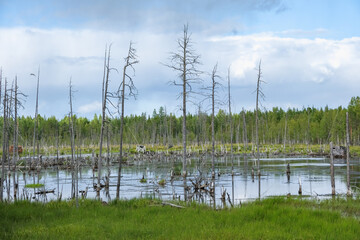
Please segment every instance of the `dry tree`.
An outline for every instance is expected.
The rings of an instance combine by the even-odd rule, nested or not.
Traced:
[[[38,139],[37,138],[38,117],[38,101],[39,89],[40,71],[40,66],[39,66],[37,75],[36,75],[33,73],[29,74],[32,76],[37,77],[37,86],[36,101],[35,110],[34,125],[33,142],[33,151],[32,162],[35,162],[35,149],[37,144],[36,144]],[[39,164],[39,150],[37,153],[37,164]],[[32,164],[33,163],[30,163],[30,169]]]
[[[78,158],[77,158],[75,163],[74,155],[75,147],[75,139],[74,126],[74,120],[72,102],[73,95],[72,82],[71,78],[70,77],[69,86],[69,104],[70,108],[69,117],[69,128],[70,134],[71,150],[71,154],[72,174],[72,180],[71,197],[76,199],[76,206],[77,208],[79,204],[78,201],[78,169],[79,165],[78,162]]]
[[[178,73],[178,80],[171,81],[170,84],[176,86],[183,88],[179,96],[180,99],[182,96],[182,105],[181,109],[183,114],[182,125],[183,158],[182,160],[183,164],[183,177],[185,178],[187,174],[186,167],[186,149],[187,145],[186,140],[187,135],[186,132],[186,126],[187,104],[189,100],[189,95],[195,92],[193,90],[193,85],[200,82],[199,76],[201,72],[198,68],[200,56],[195,51],[193,47],[193,43],[191,40],[191,35],[188,31],[188,25],[186,24],[183,29],[183,36],[177,40],[177,51],[170,53],[170,64],[162,64],[165,66],[173,70]]]
[[[232,171],[232,175],[234,175],[234,170],[233,153],[233,124],[232,119],[231,102],[231,93],[230,76],[230,65],[228,68],[228,73],[227,77],[228,81],[228,102],[229,116],[230,134],[230,152]]]
[[[264,100],[265,98],[265,96],[263,92],[262,91],[261,84],[264,83],[265,83],[262,79],[261,63],[261,59],[259,62],[257,80],[256,97],[255,124],[256,126],[255,133],[257,153],[256,152],[257,162],[257,167],[259,179],[261,174],[260,171],[260,161],[259,142],[258,130],[259,126],[259,102],[261,106],[261,102],[259,98],[260,98]]]
[[[0,200],[3,201],[3,191],[5,179],[5,164],[7,153],[6,155],[7,150],[6,145],[7,138],[6,140],[7,132],[6,130],[7,126],[7,114],[6,110],[7,106],[7,79],[5,78],[4,90],[3,103],[3,131],[2,136],[3,142],[2,163],[1,172],[2,172],[1,176],[0,185]],[[0,76],[0,85],[1,87],[2,77],[2,73]]]
[[[134,65],[139,63],[138,57],[136,54],[136,50],[133,46],[133,42],[130,42],[129,46],[128,55],[124,58],[125,62],[123,70],[122,80],[117,91],[116,95],[118,99],[118,104],[117,108],[119,113],[121,106],[120,119],[121,119],[120,124],[120,133],[119,164],[116,195],[116,199],[119,199],[120,193],[120,183],[122,166],[123,156],[123,140],[124,118],[125,99],[128,96],[136,98],[137,94],[137,90],[135,86],[133,81],[133,77],[135,74],[135,70]],[[132,77],[128,72],[129,67],[133,72]],[[125,93],[126,89],[129,92]]]
[[[110,68],[110,61],[111,45],[110,43],[109,47],[105,46],[104,68],[102,86],[102,116],[100,133],[99,154],[98,163],[97,165],[98,169],[97,190],[97,195],[99,198],[99,192],[101,188],[101,184],[100,183],[101,179],[102,161],[103,139],[106,121],[107,121],[106,115],[107,113],[111,114],[108,108],[108,103],[112,105],[111,98],[112,94],[109,90],[109,82],[110,72],[113,70],[117,70],[114,68]]]

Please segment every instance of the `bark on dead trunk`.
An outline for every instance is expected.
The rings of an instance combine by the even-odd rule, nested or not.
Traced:
[[[334,143],[330,142],[330,165],[331,177],[331,181],[332,195],[335,195],[335,186],[334,169],[334,165],[333,148],[333,144]]]
[[[350,185],[350,150],[349,145],[350,147],[349,127],[349,119],[348,112],[346,112],[346,152],[347,170],[347,195],[350,196],[352,195],[352,193]]]

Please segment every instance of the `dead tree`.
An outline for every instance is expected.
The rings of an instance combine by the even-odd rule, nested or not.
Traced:
[[[217,89],[220,84],[217,80],[215,79],[220,78],[218,74],[217,76],[217,64],[216,64],[213,69],[211,76],[212,85],[211,86],[211,98],[212,108],[211,121],[212,141],[212,178],[215,178],[215,101],[216,103],[215,98],[217,91]]]
[[[244,152],[246,155],[247,147],[248,147],[247,144],[248,142],[247,137],[247,133],[246,120],[245,111],[243,107],[242,111],[243,123],[243,140],[244,148]]]
[[[18,184],[16,182],[15,174],[16,170],[16,166],[18,158],[18,120],[17,122],[18,114],[18,109],[19,107],[23,107],[21,100],[21,96],[25,97],[27,96],[18,91],[17,79],[17,75],[15,78],[15,85],[13,90],[14,94],[13,100],[14,104],[14,118],[13,137],[13,168],[14,172],[13,176],[14,188],[14,198],[16,199],[17,188]]]
[[[263,99],[264,99],[265,96],[262,91],[261,87],[261,83],[265,83],[264,82],[261,78],[262,78],[261,64],[261,60],[260,59],[258,70],[257,84],[256,95],[256,111],[255,115],[256,131],[256,136],[257,159],[258,175],[260,179],[260,159],[259,144],[258,129],[259,121],[258,117],[259,113],[259,97]]]
[[[121,101],[121,114],[120,131],[120,135],[119,164],[117,184],[116,199],[119,199],[120,193],[120,183],[122,166],[123,156],[123,139],[124,119],[124,115],[125,99],[126,95],[136,97],[137,93],[136,87],[135,87],[132,76],[129,75],[127,71],[130,67],[135,75],[135,70],[134,65],[139,63],[138,57],[136,54],[136,50],[133,46],[133,42],[130,42],[127,58],[126,56],[125,60],[125,64],[123,68],[122,82],[121,83],[118,90],[117,95]],[[125,94],[126,88],[127,88],[129,93]],[[119,105],[118,108],[119,110]]]
[[[111,103],[110,98],[111,93],[108,91],[110,70],[111,71],[112,70],[110,67],[110,58],[111,46],[110,44],[109,48],[105,47],[104,68],[103,76],[102,89],[102,119],[101,123],[99,148],[98,169],[97,190],[98,198],[99,196],[99,192],[101,188],[101,184],[100,183],[101,179],[102,161],[102,157],[103,139],[106,121],[106,112],[108,111],[107,107],[107,103]]]
[[[167,122],[167,115],[166,106],[165,109],[164,115],[162,120],[163,130],[163,145],[166,146],[167,140],[168,131]]]
[[[186,108],[188,100],[189,94],[194,92],[192,90],[193,84],[199,82],[199,76],[201,72],[198,69],[200,55],[197,55],[193,47],[191,39],[191,34],[188,33],[188,25],[184,25],[183,36],[177,40],[178,51],[170,54],[170,64],[163,64],[166,66],[175,71],[179,73],[178,75],[180,82],[175,80],[170,83],[173,85],[182,87],[182,91],[180,95],[182,98],[182,111],[183,115],[182,130],[183,154],[183,175],[185,178],[187,174],[186,167],[186,145],[187,147],[186,138],[186,118],[187,110]]]
[[[230,82],[230,67],[229,65],[228,72],[228,100],[229,116],[230,134],[230,153],[231,161],[232,171],[232,175],[234,175],[234,170],[233,153],[233,125],[232,120],[231,103],[231,99]]]
[[[56,128],[56,163],[58,169],[59,159],[59,141],[60,129],[59,124],[57,121]]]
[[[352,195],[352,192],[350,186],[350,150],[349,145],[350,145],[349,128],[349,119],[348,112],[346,112],[346,152],[347,170],[347,195],[350,196]]]
[[[106,166],[109,170],[110,158],[110,132],[109,127],[110,123],[108,118],[106,126],[106,143],[107,147],[106,145],[107,150],[106,159]]]
[[[0,179],[0,201],[3,201],[3,184],[5,176],[5,172],[4,149],[4,140],[3,143],[3,152],[1,164],[1,170],[2,168]],[[2,88],[2,68],[0,68],[0,104],[1,106]],[[4,109],[3,123],[5,123],[5,111]],[[4,130],[5,124],[3,124],[3,132]],[[4,131],[3,133],[3,141],[4,139]],[[5,110],[5,106],[4,104],[4,108]],[[5,101],[5,96],[4,99]]]
[[[18,90],[17,83],[17,77],[15,77],[14,97],[14,120],[13,137],[13,167],[15,171],[16,169],[16,164],[18,156],[18,142],[17,144],[18,138],[18,134],[17,117],[17,88]]]
[[[334,168],[334,163],[333,148],[333,144],[334,143],[330,142],[330,169],[331,179],[332,195],[335,195],[335,185]]]
[[[39,85],[40,71],[40,67],[38,68],[37,81],[37,86],[36,101],[35,112],[34,125],[33,142],[33,153],[32,160],[34,163],[35,159],[35,151],[37,139],[37,135],[38,117],[38,103]],[[29,74],[36,77],[37,76],[33,73]],[[40,156],[37,156],[37,161],[38,159],[39,161],[39,157]],[[37,154],[37,155],[40,155],[39,154],[39,150]],[[30,163],[30,167],[31,169],[31,165]]]
[[[284,152],[286,148],[286,144],[287,130],[287,111],[285,114],[285,122],[284,137],[283,146]]]
[[[6,94],[7,88],[7,79],[5,78],[4,94],[3,101],[3,131],[2,135],[3,139],[3,143],[2,162],[2,171],[0,185],[0,200],[3,201],[3,191],[5,179],[5,164],[7,153],[6,155],[7,150],[6,145],[7,138],[6,140],[7,126],[7,110],[6,112],[7,104],[7,92]],[[2,75],[0,75],[0,87],[1,85],[2,79]]]
[[[8,101],[7,108],[7,113],[8,119],[11,119],[12,113],[13,102],[14,96],[13,98],[14,90],[14,82],[12,82],[11,88],[8,90],[9,92],[7,100]],[[10,120],[8,120],[7,135],[8,138],[6,144],[7,144],[6,148],[8,149],[7,151],[8,167],[8,171],[12,170],[11,169],[11,165],[10,152],[9,150],[10,146],[9,138],[10,140]]]
[[[74,128],[73,114],[72,105],[72,97],[73,93],[71,80],[70,78],[69,87],[69,103],[70,107],[69,118],[69,122],[71,146],[71,154],[72,174],[72,192],[71,196],[76,199],[76,206],[77,208],[79,204],[78,201],[78,157],[75,164],[74,153],[75,149]]]

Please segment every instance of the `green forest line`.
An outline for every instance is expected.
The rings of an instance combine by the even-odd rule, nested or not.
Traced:
[[[347,108],[340,107],[333,109],[327,107],[318,109],[317,108],[289,109],[285,110],[275,107],[271,110],[261,111],[259,115],[259,139],[261,145],[272,144],[284,145],[306,144],[318,145],[327,144],[331,141],[338,145],[344,145],[346,136],[346,112],[349,111],[350,131],[350,145],[360,145],[360,97],[353,97]],[[173,114],[166,114],[165,109],[161,106],[158,111],[154,110],[151,116],[145,114],[125,116],[124,121],[125,125],[124,132],[124,143],[132,145],[142,144],[149,145],[177,146],[181,144],[182,134],[182,117],[177,117]],[[54,117],[43,117],[39,115],[38,120],[38,140],[40,147],[66,146],[70,146],[69,116],[59,120]],[[198,114],[187,114],[187,138],[188,144],[198,146],[209,143],[211,139],[211,115],[199,110]],[[74,116],[75,130],[75,140],[77,146],[98,146],[101,124],[101,116],[96,115],[91,119]],[[241,144],[254,142],[255,128],[255,116],[254,111],[241,111],[232,115],[234,129],[232,139],[234,143]],[[220,109],[215,117],[215,137],[217,145],[230,143],[230,137],[229,114]],[[19,142],[24,148],[32,146],[34,130],[34,118],[22,116],[18,118]],[[119,145],[120,118],[108,118],[105,130],[105,142],[109,139],[110,145]],[[10,119],[9,129],[10,145],[12,145],[12,135],[14,127],[14,120]],[[0,128],[3,129],[2,121],[0,117]]]

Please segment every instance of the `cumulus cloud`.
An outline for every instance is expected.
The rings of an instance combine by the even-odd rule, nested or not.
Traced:
[[[91,113],[97,112],[100,113],[101,111],[101,102],[99,101],[94,101],[94,102],[80,106],[77,111],[79,114],[84,115]]]
[[[32,115],[36,84],[36,79],[29,74],[37,71],[39,64],[41,69],[40,84],[40,113],[46,112],[47,116],[54,115],[61,117],[68,112],[68,83],[71,76],[75,91],[74,107],[80,115],[89,116],[100,112],[102,69],[105,44],[112,43],[111,65],[120,72],[113,71],[110,78],[111,82],[110,89],[116,91],[120,81],[122,68],[130,39],[135,41],[140,62],[136,67],[134,80],[139,92],[137,101],[129,100],[126,109],[126,114],[152,113],[153,109],[163,105],[167,106],[169,111],[176,111],[178,89],[167,84],[171,80],[177,77],[177,74],[159,63],[168,61],[169,52],[176,50],[176,39],[181,35],[181,28],[179,33],[158,34],[151,31],[117,32],[109,31],[100,31],[92,29],[74,30],[54,29],[48,30],[32,28],[1,28],[0,33],[0,62],[4,76],[11,80],[17,75],[21,91],[29,95],[23,114]],[[193,33],[194,48],[201,57],[201,70],[208,73],[218,61],[219,74],[225,79],[228,66],[231,65],[231,72],[235,109],[240,111],[243,106],[253,108],[256,79],[256,69],[261,58],[262,60],[263,79],[268,83],[264,87],[267,107],[279,105],[283,102],[287,106],[306,106],[316,104],[323,106],[327,104],[331,106],[346,105],[352,96],[358,95],[359,83],[357,79],[360,62],[360,38],[355,37],[336,40],[316,38],[315,39],[283,37],[273,33],[267,33],[239,36],[208,36],[208,34]],[[202,77],[205,85],[209,83],[209,77],[205,73]]]
[[[308,81],[317,83],[334,80],[333,77],[345,68],[351,67],[355,69],[360,62],[358,51],[360,38],[352,38],[339,40],[319,39],[309,39],[287,38],[280,37],[269,34],[259,34],[257,35],[222,37],[214,37],[208,40],[215,45],[221,46],[226,44],[232,46],[233,53],[228,56],[232,65],[232,74],[237,78],[242,79],[241,83],[245,84],[252,79],[248,78],[249,74],[253,73],[258,64],[260,59],[263,59],[263,70],[265,77],[272,82],[284,82],[288,83],[293,81],[308,82]],[[352,71],[342,77],[342,83],[353,83],[354,76]]]

